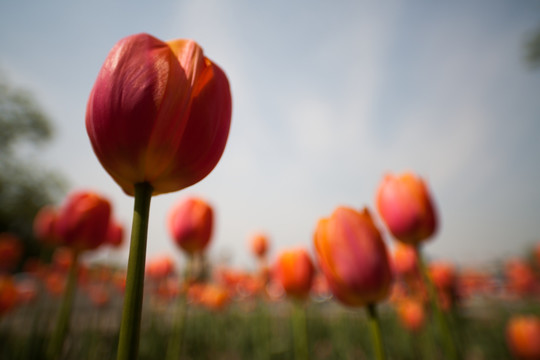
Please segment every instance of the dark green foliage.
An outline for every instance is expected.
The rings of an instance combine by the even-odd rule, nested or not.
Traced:
[[[11,232],[17,235],[23,240],[25,247],[25,256],[38,255],[39,249],[33,238],[32,229],[32,224],[34,216],[43,205],[53,203],[63,194],[64,182],[58,174],[47,169],[32,159],[35,150],[52,139],[53,131],[52,124],[29,92],[13,87],[0,72],[0,232]]]

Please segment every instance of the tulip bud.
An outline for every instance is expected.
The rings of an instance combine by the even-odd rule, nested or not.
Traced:
[[[16,286],[11,276],[3,274],[0,274],[0,317],[6,313],[14,307],[15,307],[18,297]]]
[[[266,256],[268,249],[268,239],[266,235],[262,233],[256,233],[251,236],[250,240],[250,244],[251,252],[258,258],[263,258]]]
[[[5,233],[0,233],[0,272],[9,272],[14,270],[21,259],[23,252],[23,248],[22,243],[18,236],[7,232]]]
[[[519,316],[516,316],[510,319],[507,325],[506,332],[507,343],[514,356],[519,359],[526,359],[530,360],[535,359],[540,359],[540,318],[532,315],[523,315]]]
[[[302,248],[297,248],[284,251],[279,255],[274,266],[274,274],[277,281],[283,288],[287,295],[297,299],[306,299],[311,289],[312,283],[315,273],[315,269],[312,261],[306,250]]]
[[[417,245],[431,236],[436,230],[437,224],[437,220],[434,207],[427,187],[422,179],[410,173],[406,173],[398,177],[391,175],[386,175],[383,180],[378,189],[376,197],[376,201],[379,213],[390,231],[397,240],[413,245]]]
[[[405,328],[411,331],[415,332],[420,330],[424,323],[425,319],[425,314],[423,304],[417,300],[407,299],[401,301],[397,306],[397,311],[400,321]]]
[[[106,241],[106,235],[110,220],[111,206],[108,200],[92,192],[77,192],[70,195],[65,203],[59,211],[58,218],[56,223],[58,234],[61,240],[61,245],[67,246],[76,251],[95,249]]]
[[[228,80],[223,71],[206,57],[198,44],[190,40],[176,40],[164,42],[147,34],[137,34],[122,39],[113,47],[100,71],[87,103],[86,128],[95,153],[104,168],[129,196],[134,194],[134,184],[147,182],[153,187],[153,195],[176,191],[196,183],[208,175],[218,162],[224,150],[230,126],[231,112],[231,98]]]
[[[314,243],[319,264],[328,281],[329,287],[336,298],[346,305],[353,306],[363,306],[381,301],[388,296],[392,281],[392,273],[386,247],[367,209],[361,212],[345,207],[338,207],[329,218],[323,218],[318,222],[314,236]]]
[[[50,206],[43,206],[38,212],[34,218],[33,227],[34,234],[36,238],[45,244],[50,246],[57,245],[60,241],[56,230],[56,223],[58,215],[56,209]]]
[[[173,207],[169,215],[168,223],[170,232],[177,245],[184,251],[190,255],[204,251],[210,241],[213,228],[213,211],[211,206],[201,199],[195,198],[188,198]]]
[[[107,244],[115,248],[119,248],[122,244],[124,239],[124,227],[120,223],[113,221],[111,221],[108,227],[106,235],[106,244]]]

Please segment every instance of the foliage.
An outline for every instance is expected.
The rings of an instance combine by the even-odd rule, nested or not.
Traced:
[[[15,87],[0,73],[0,211],[0,232],[11,232],[19,236],[25,244],[25,256],[34,255],[39,251],[32,235],[32,224],[35,214],[43,205],[52,203],[63,194],[64,184],[63,178],[55,172],[46,169],[32,158],[35,151],[46,143],[51,141],[54,132],[51,120],[46,115],[29,91]]]

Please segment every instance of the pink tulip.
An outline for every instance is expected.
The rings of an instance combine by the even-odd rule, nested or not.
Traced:
[[[177,245],[185,252],[190,255],[204,251],[211,239],[213,227],[213,209],[207,202],[201,199],[192,197],[177,203],[172,209],[169,215],[168,223],[170,232]]]

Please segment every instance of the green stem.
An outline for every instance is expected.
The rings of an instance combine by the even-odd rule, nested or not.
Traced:
[[[437,323],[445,348],[445,352],[449,358],[455,360],[459,358],[457,349],[453,338],[450,329],[447,319],[440,306],[438,299],[437,291],[433,282],[429,274],[429,272],[424,259],[419,248],[416,249],[419,267],[428,291],[428,295],[433,309],[434,309],[435,316]]]
[[[153,190],[151,185],[147,183],[139,183],[135,185],[135,198],[131,240],[128,263],[126,282],[125,294],[118,346],[117,360],[130,360],[137,359],[138,353],[143,298],[147,235],[150,203]]]
[[[188,305],[187,300],[187,292],[192,281],[194,261],[193,256],[190,256],[188,261],[183,279],[180,284],[181,293],[180,293],[177,304],[176,315],[173,326],[173,333],[170,337],[167,349],[166,360],[176,360],[180,359],[186,318],[187,309]]]
[[[379,320],[376,308],[376,304],[372,303],[367,305],[366,310],[368,314],[369,325],[375,352],[376,358],[378,360],[385,360],[385,354]]]
[[[65,338],[67,334],[69,326],[71,314],[77,282],[78,258],[79,253],[75,250],[73,257],[72,263],[69,270],[66,287],[64,293],[54,332],[50,343],[47,350],[47,358],[50,360],[54,360],[59,358],[61,354]]]
[[[306,312],[305,311],[304,304],[299,301],[294,301],[293,306],[292,320],[293,324],[293,336],[295,352],[295,360],[305,360],[309,359],[308,341],[307,334]]]

